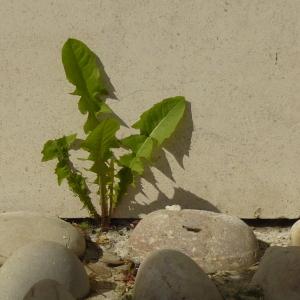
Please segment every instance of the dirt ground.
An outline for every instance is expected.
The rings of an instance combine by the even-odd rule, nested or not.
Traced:
[[[110,300],[130,299],[135,277],[139,266],[139,262],[129,258],[128,241],[131,232],[138,221],[130,220],[114,220],[112,229],[107,232],[101,232],[99,228],[95,227],[87,220],[74,223],[85,235],[87,240],[87,250],[84,259],[87,271],[91,280],[92,292],[88,299],[99,300],[103,299]],[[240,272],[236,271],[232,272],[219,272],[209,275],[218,288],[224,299],[229,300],[246,300],[263,299],[262,291],[247,288],[251,279],[258,267],[258,263],[245,270]],[[288,246],[289,242],[289,232],[293,221],[283,220],[267,221],[258,220],[254,221],[246,221],[252,228],[259,242],[260,248],[260,258],[266,249],[271,246]]]

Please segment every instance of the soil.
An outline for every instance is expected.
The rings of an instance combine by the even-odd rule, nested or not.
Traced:
[[[79,223],[72,223],[77,227],[85,234],[87,241],[87,249],[84,261],[91,280],[92,292],[88,299],[100,300],[103,299],[110,300],[119,299],[131,299],[131,294],[136,274],[140,263],[129,258],[128,245],[128,239],[137,222],[132,220],[120,220],[114,222],[112,228],[107,232],[103,232],[86,221]],[[258,267],[259,262],[246,270],[230,272],[219,272],[209,275],[218,288],[224,299],[229,300],[246,300],[263,299],[263,294],[261,290],[253,288],[248,288],[250,281]],[[260,258],[266,249],[271,246],[288,246],[289,242],[289,232],[291,227],[292,221],[265,221],[264,220],[247,222],[252,228],[259,242],[260,248]]]

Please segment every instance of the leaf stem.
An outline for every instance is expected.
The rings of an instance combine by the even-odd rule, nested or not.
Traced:
[[[110,220],[109,219],[108,209],[107,202],[107,198],[106,181],[103,175],[99,174],[98,173],[99,179],[99,194],[100,198],[101,214],[101,226],[103,230],[107,230],[109,227]]]

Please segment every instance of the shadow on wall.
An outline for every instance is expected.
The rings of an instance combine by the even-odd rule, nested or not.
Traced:
[[[119,100],[116,95],[115,93],[115,89],[110,79],[105,70],[104,66],[99,57],[95,54],[97,61],[98,67],[100,68],[102,77],[103,77],[102,80],[105,87],[106,85],[107,94],[105,98],[109,98],[113,100]],[[102,119],[110,118],[112,114],[113,114],[116,119],[118,119],[121,125],[128,128],[128,125],[117,115],[114,112],[110,113],[102,114]]]
[[[137,211],[141,214],[147,214],[156,210],[163,209],[167,206],[174,205],[180,205],[182,209],[192,209],[205,210],[215,212],[221,212],[217,208],[208,201],[199,197],[192,193],[181,188],[175,188],[175,192],[171,200],[164,194],[159,190],[159,194],[157,199],[149,204],[145,204],[139,203],[135,201],[131,201],[128,207],[129,211]],[[139,187],[137,190],[141,189]]]
[[[189,151],[190,153],[192,135],[194,130],[193,120],[192,116],[191,103],[187,102],[186,110],[184,116],[174,134],[169,140],[165,142],[164,148],[174,156],[180,166],[184,168],[183,164],[183,160],[184,156],[189,156]],[[160,167],[159,162],[156,166]]]
[[[129,202],[128,209],[130,211],[137,211],[141,214],[147,214],[156,210],[162,209],[171,205],[179,205],[184,209],[192,209],[205,210],[215,212],[220,212],[217,208],[208,201],[182,188],[175,187],[173,198],[169,199],[157,186],[157,182],[150,168],[146,168],[143,178],[154,186],[159,193],[157,199],[149,204],[140,203],[135,200],[135,196],[141,192],[146,198],[141,182],[138,181],[135,188],[130,188],[129,192],[126,196],[126,203]],[[188,101],[186,112],[175,133],[166,143],[163,148],[172,154],[180,166],[184,169],[183,160],[185,156],[189,156],[192,134],[194,129],[191,109],[191,105]],[[172,174],[172,170],[164,151],[160,150],[154,157],[155,162],[153,167],[156,168],[172,181],[175,182]]]
[[[107,97],[115,100],[119,100],[115,94],[115,89],[110,79],[105,70],[104,66],[99,57],[95,54],[97,61],[98,66],[101,72],[103,84],[107,87]]]

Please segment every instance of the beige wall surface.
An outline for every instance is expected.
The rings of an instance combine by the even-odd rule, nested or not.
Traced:
[[[65,40],[69,37],[81,39],[98,54],[114,87],[117,100],[108,100],[111,106],[127,124],[132,124],[143,111],[159,100],[169,96],[184,95],[192,104],[175,138],[168,142],[165,154],[161,154],[156,166],[147,172],[136,192],[131,191],[116,212],[118,217],[134,217],[165,206],[177,203],[184,207],[213,209],[247,218],[300,217],[300,1],[294,0],[204,0],[85,0],[42,1],[28,0],[0,0],[0,184],[0,211],[29,210],[48,212],[66,217],[78,217],[86,214],[66,186],[58,187],[53,172],[53,163],[41,163],[41,150],[44,140],[79,131],[85,118],[77,112],[77,99],[67,94],[74,88],[66,81],[59,52]]]

